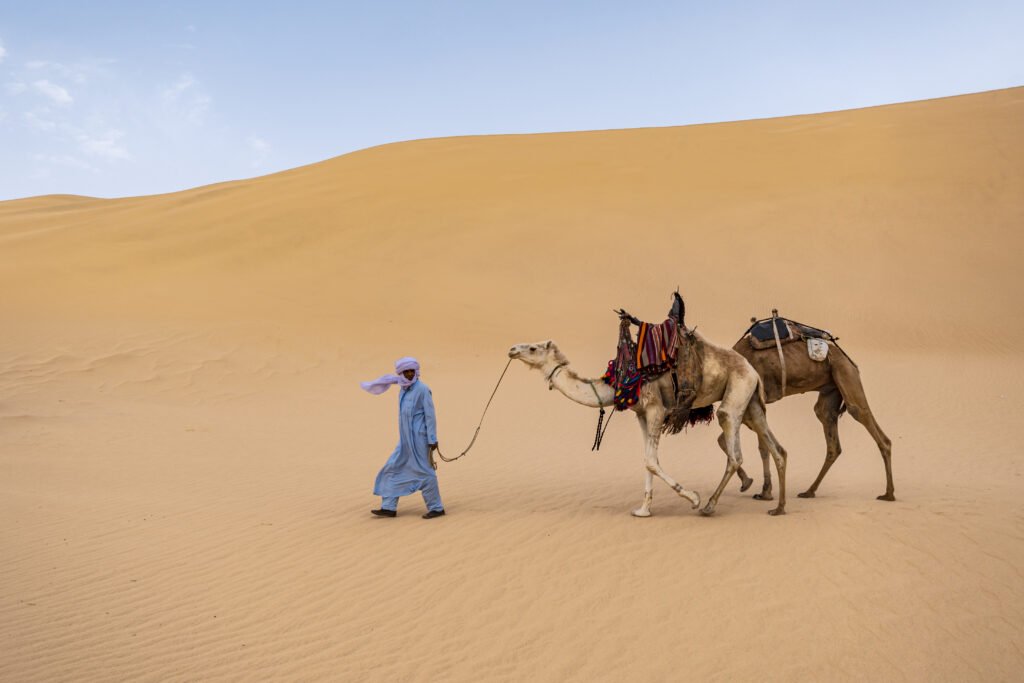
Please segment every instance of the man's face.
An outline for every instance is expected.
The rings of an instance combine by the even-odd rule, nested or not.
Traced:
[[[414,379],[415,375],[415,371],[411,369],[406,370],[401,373],[406,379],[410,381]]]

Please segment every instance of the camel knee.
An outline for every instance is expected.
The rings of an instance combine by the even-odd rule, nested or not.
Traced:
[[[651,462],[647,462],[645,465],[647,472],[652,473],[650,474],[658,475],[660,468],[657,463]]]
[[[777,444],[775,450],[772,455],[777,468],[780,472],[785,470],[788,456],[787,451],[782,446]]]

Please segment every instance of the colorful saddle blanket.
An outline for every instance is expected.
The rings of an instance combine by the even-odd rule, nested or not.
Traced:
[[[678,323],[673,319],[669,318],[660,324],[641,323],[637,339],[637,369],[646,377],[653,377],[664,373],[673,368],[675,364],[678,341]]]
[[[624,410],[636,404],[644,381],[655,378],[673,369],[676,361],[679,327],[675,319],[670,318],[660,324],[641,323],[637,341],[633,342],[630,332],[629,321],[625,320],[621,323],[619,341],[616,358],[610,361],[602,380],[615,389],[615,409]]]

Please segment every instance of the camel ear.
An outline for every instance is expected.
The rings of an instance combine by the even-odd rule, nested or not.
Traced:
[[[545,349],[550,349],[552,345],[552,340],[549,340],[544,343]]]

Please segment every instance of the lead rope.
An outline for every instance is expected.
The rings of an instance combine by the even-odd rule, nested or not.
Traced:
[[[610,416],[604,426],[604,430],[602,430],[602,425],[606,412],[600,397],[596,390],[592,381],[587,381],[588,385],[590,386],[596,397],[600,408],[599,417],[597,424],[594,443],[592,447],[592,451],[599,451],[603,439],[612,418]],[[614,410],[611,415],[614,416]]]
[[[448,458],[443,455],[439,447],[436,449],[439,457],[446,462],[452,462],[466,455],[474,445],[480,430],[487,411],[511,363],[512,358],[510,358],[504,369],[491,395],[486,404],[471,441],[464,451],[457,456],[452,458]]]

